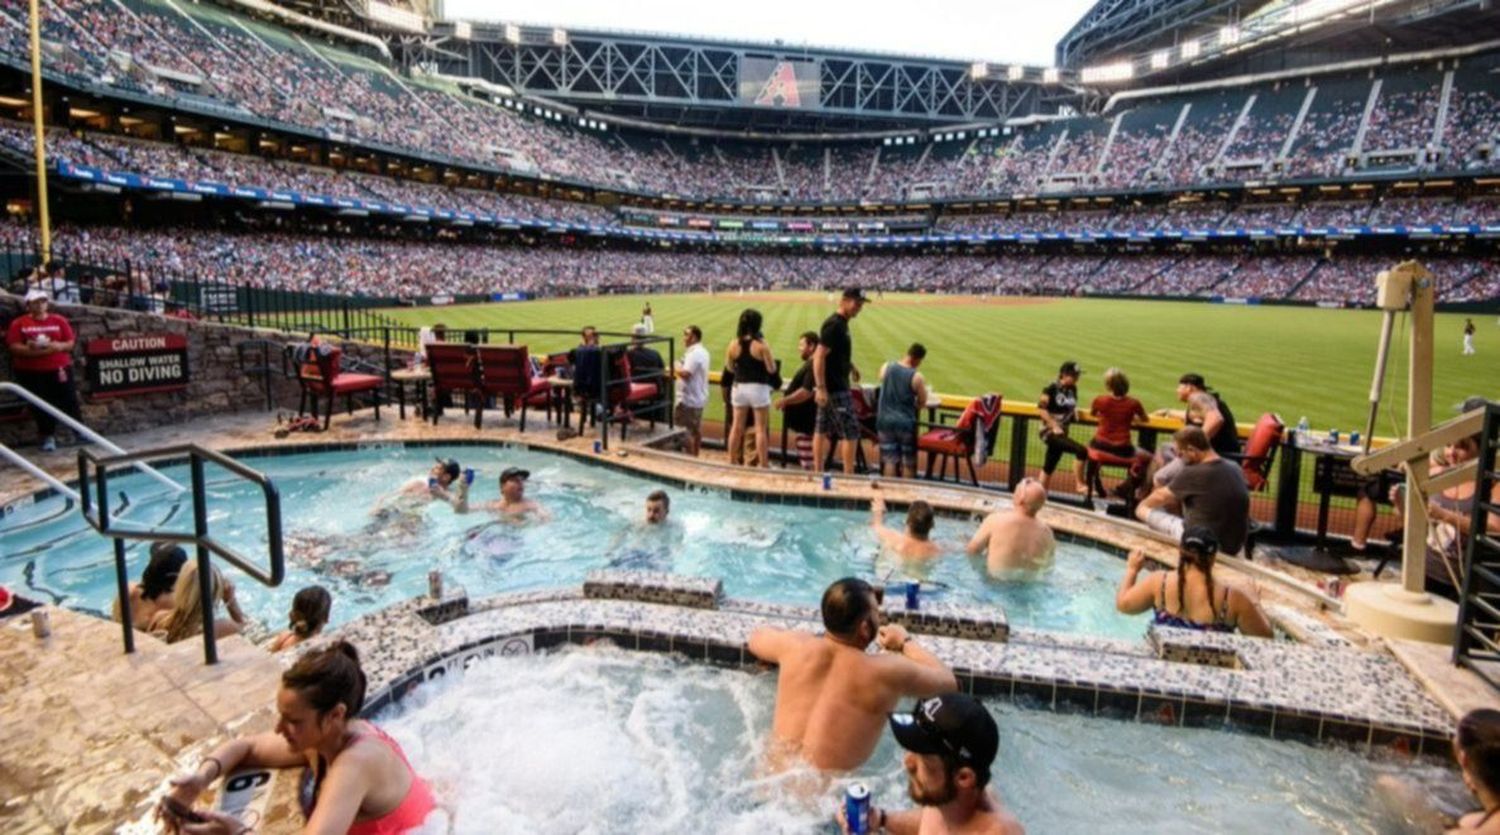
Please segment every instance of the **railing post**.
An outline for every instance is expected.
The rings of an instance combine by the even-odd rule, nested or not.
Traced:
[[[200,602],[203,618],[203,635],[205,663],[210,665],[218,663],[214,614],[216,601],[213,595],[212,568],[208,549],[204,544],[208,531],[204,470],[203,461],[196,451],[190,452],[191,480],[193,499],[194,529],[196,540],[196,556]]]
[[[1277,483],[1277,493],[1275,501],[1275,532],[1277,537],[1289,541],[1295,536],[1299,504],[1301,451],[1298,444],[1297,430],[1288,433],[1283,443]]]
[[[349,300],[345,298],[342,304],[342,318],[343,322],[344,338],[351,338],[350,309]]]
[[[598,418],[601,434],[602,449],[608,450],[609,434],[609,421],[611,414],[608,403],[608,381],[610,370],[610,356],[607,348],[600,348],[601,363],[600,386],[599,398],[594,408],[603,413]]]
[[[1012,420],[1011,443],[1007,481],[1009,490],[1013,492],[1026,475],[1028,434],[1028,427],[1029,421],[1024,415],[1015,415]]]
[[[128,582],[124,539],[114,538],[114,553],[117,576],[117,587],[124,644],[126,654],[131,654],[135,652],[133,621]]]
[[[667,366],[665,371],[667,378],[665,405],[669,430],[675,430],[675,391],[676,385],[675,362],[675,336],[668,340],[669,355]],[[785,462],[785,447],[783,443],[782,455]],[[781,365],[778,359],[778,370]]]

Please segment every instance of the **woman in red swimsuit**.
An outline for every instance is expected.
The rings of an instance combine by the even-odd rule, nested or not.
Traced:
[[[414,772],[397,743],[372,723],[356,718],[364,700],[365,678],[354,646],[342,641],[305,655],[285,673],[276,699],[280,717],[274,732],[230,741],[218,747],[194,772],[177,778],[159,813],[170,828],[188,835],[240,835],[250,828],[236,819],[213,811],[193,810],[204,821],[192,822],[168,807],[172,802],[188,808],[215,779],[241,768],[304,768],[298,795],[306,822],[303,832],[326,835],[393,835],[419,827],[436,805],[428,784]]]

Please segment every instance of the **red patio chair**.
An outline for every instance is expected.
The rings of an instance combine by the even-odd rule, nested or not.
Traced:
[[[432,420],[435,425],[445,405],[451,402],[453,393],[461,393],[465,398],[478,391],[478,360],[474,345],[451,343],[431,343],[426,348],[428,363],[432,379],[434,406],[432,410]]]
[[[953,459],[954,481],[960,480],[959,459],[968,464],[972,484],[978,487],[976,459],[981,463],[989,458],[993,451],[1003,397],[995,392],[975,399],[967,406],[954,426],[936,426],[918,437],[918,450],[927,454],[926,478],[932,479],[936,462],[940,480],[946,480],[947,461]]]
[[[349,413],[353,413],[353,395],[366,391],[372,394],[376,419],[378,422],[381,393],[386,381],[381,375],[345,372],[341,371],[342,349],[336,346],[310,344],[305,361],[297,363],[297,376],[301,393],[299,404],[299,414],[304,414],[310,406],[315,416],[317,411],[318,398],[327,396],[327,403],[324,418],[324,429],[329,428],[335,395],[344,395]]]
[[[481,426],[484,403],[488,397],[494,397],[508,417],[518,405],[520,409],[520,430],[525,431],[526,407],[535,387],[528,347],[523,345],[489,346],[475,346],[478,365],[477,387],[480,394],[474,420],[476,429]]]

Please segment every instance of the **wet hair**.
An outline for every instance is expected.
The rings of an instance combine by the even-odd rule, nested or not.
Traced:
[[[809,330],[800,335],[800,339],[805,341],[811,346],[815,348],[819,346],[821,341],[820,336],[817,332]]]
[[[1173,438],[1179,449],[1186,447],[1205,453],[1211,449],[1210,443],[1206,434],[1200,426],[1186,426],[1176,431]]]
[[[874,609],[875,592],[867,581],[852,577],[845,577],[831,584],[822,596],[821,609],[825,629],[834,636],[853,637],[861,623],[865,621]]]
[[[914,500],[909,507],[906,519],[907,526],[915,536],[924,539],[930,534],[934,524],[934,515],[931,506],[923,500]]]
[[[662,503],[665,509],[670,510],[670,497],[664,490],[655,490],[647,496],[647,503],[653,503],[658,502]]]
[[[1213,569],[1216,562],[1216,553],[1205,554],[1193,549],[1179,548],[1179,558],[1176,571],[1179,607],[1179,613],[1186,616],[1187,606],[1185,596],[1185,582],[1186,568],[1190,565],[1196,568],[1204,574],[1206,583],[1209,607],[1212,612],[1217,615],[1216,599],[1214,594]]]
[[[1130,387],[1130,382],[1125,372],[1115,366],[1106,370],[1103,376],[1103,382],[1106,388],[1115,396],[1122,397],[1129,393]]]
[[[328,622],[332,602],[331,595],[323,586],[314,585],[300,589],[294,597],[289,619],[289,627],[299,638],[306,639],[316,635]]]
[[[1458,722],[1455,739],[1456,748],[1464,753],[1467,761],[1467,771],[1490,792],[1500,790],[1500,710],[1480,708],[1469,711]]]
[[[919,343],[913,343],[906,352],[908,357],[918,360],[921,360],[925,358],[927,350],[923,344]]]
[[[752,339],[757,338],[761,331],[763,320],[761,313],[757,310],[752,308],[747,308],[740,315],[737,327],[737,337],[741,339]]]
[[[346,706],[346,719],[355,719],[363,705],[366,687],[366,677],[361,667],[358,653],[354,646],[346,641],[339,640],[324,648],[307,653],[283,674],[281,683],[283,687],[294,691],[319,714],[325,714],[341,703]]]
[[[154,599],[165,593],[172,591],[184,565],[187,560],[187,554],[178,544],[166,542],[153,543],[150,549],[150,559],[141,576],[140,590],[143,598]]]

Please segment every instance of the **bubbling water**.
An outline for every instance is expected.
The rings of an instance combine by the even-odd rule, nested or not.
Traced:
[[[806,769],[772,776],[763,769],[775,697],[775,675],[741,672],[597,645],[530,657],[499,657],[474,663],[463,678],[425,686],[381,720],[452,810],[455,833],[774,832],[835,832],[831,819],[847,783],[856,779],[870,786],[875,806],[909,808],[902,753],[886,733],[865,767],[829,781]],[[1031,833],[1122,832],[1187,833],[1261,832],[1394,834],[1417,831],[1382,804],[1375,779],[1389,773],[1417,779],[1425,792],[1461,801],[1467,796],[1450,768],[1430,761],[1369,758],[1346,749],[1314,747],[1215,730],[1179,729],[991,704],[1002,734],[993,787]]]

